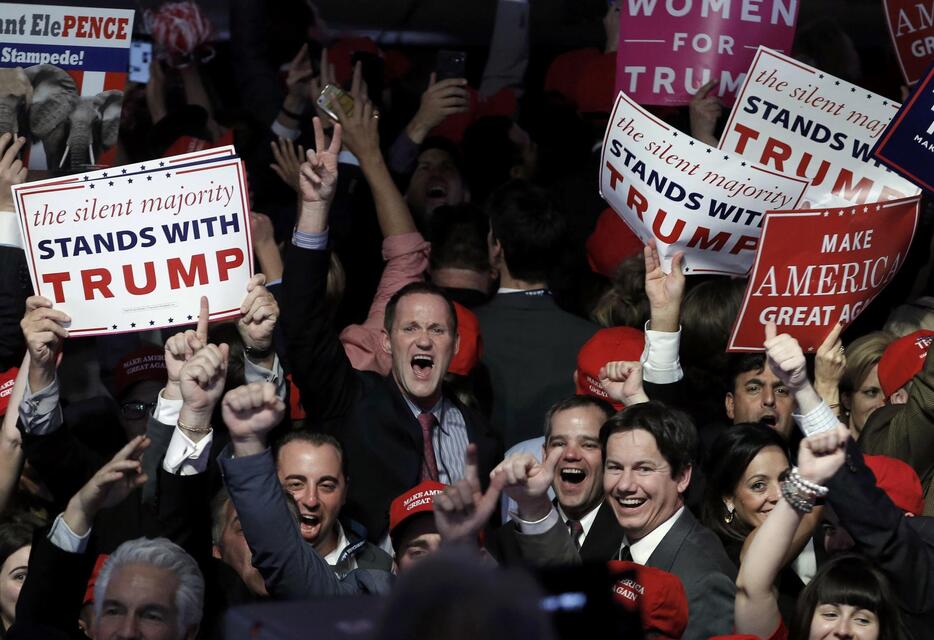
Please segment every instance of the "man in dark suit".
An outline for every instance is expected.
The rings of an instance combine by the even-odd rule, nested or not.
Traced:
[[[457,319],[452,303],[437,289],[424,283],[412,283],[395,294],[386,306],[383,347],[393,360],[389,377],[352,369],[330,319],[325,296],[330,255],[327,249],[328,211],[337,180],[337,154],[340,149],[341,128],[336,126],[331,145],[326,148],[320,122],[315,121],[317,153],[311,151],[301,169],[302,207],[287,256],[283,282],[284,306],[282,321],[293,366],[293,376],[312,425],[337,437],[346,452],[351,480],[345,514],[366,526],[368,539],[378,541],[388,529],[388,509],[392,499],[422,480],[431,479],[450,484],[462,478],[467,443],[477,443],[482,478],[486,479],[501,449],[482,418],[442,392],[442,381],[458,344]]]
[[[491,226],[489,238],[491,264],[500,272],[500,289],[487,304],[475,308],[484,342],[483,361],[489,369],[491,385],[495,392],[492,421],[507,447],[538,435],[536,426],[551,405],[575,391],[572,376],[580,347],[598,330],[594,324],[558,308],[548,288],[548,278],[566,240],[566,225],[561,213],[556,210],[543,190],[522,181],[514,181],[494,192],[487,207]]]
[[[600,429],[615,411],[608,403],[592,396],[573,395],[553,405],[546,414],[543,446],[543,460],[551,450],[561,450],[552,485],[556,498],[555,503],[560,519],[568,528],[583,561],[604,562],[615,557],[623,537],[623,531],[617,522],[610,505],[604,500],[603,485],[603,458],[599,440]],[[488,550],[500,563],[507,564],[522,562],[523,558],[517,540],[516,524],[511,521],[492,535],[488,543]]]
[[[610,419],[601,430],[600,438],[604,454],[604,487],[606,499],[625,535],[616,557],[658,568],[674,574],[682,581],[689,601],[690,618],[684,639],[701,639],[732,632],[736,572],[716,536],[701,525],[685,507],[683,495],[690,481],[693,454],[697,446],[697,433],[685,414],[653,401],[628,407]],[[545,494],[559,460],[558,452],[551,452],[542,465],[522,454],[505,460],[495,472],[508,475],[507,493],[519,504],[518,523],[521,532],[517,537],[524,556],[547,564],[581,562],[581,555]]]

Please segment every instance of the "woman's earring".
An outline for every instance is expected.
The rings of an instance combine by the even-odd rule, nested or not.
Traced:
[[[723,518],[723,519],[726,524],[730,524],[734,521],[735,513],[732,509],[728,509],[727,513]]]

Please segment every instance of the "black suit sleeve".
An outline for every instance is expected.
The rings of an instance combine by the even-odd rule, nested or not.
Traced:
[[[16,608],[16,625],[23,631],[29,629],[32,633],[42,629],[53,629],[63,632],[66,636],[75,635],[85,588],[93,567],[94,557],[90,554],[69,553],[57,547],[48,540],[46,529],[36,530],[31,550],[27,577],[21,589]],[[31,633],[25,633],[21,636],[11,633],[11,637],[29,637]]]
[[[294,380],[300,391],[302,400],[311,420],[318,423],[341,418],[349,412],[356,400],[358,380],[330,321],[325,298],[329,258],[329,251],[309,250],[290,245],[287,253],[283,282],[283,299],[282,323],[287,343]]]
[[[844,527],[864,553],[877,562],[890,578],[899,594],[906,609],[913,612],[930,611],[934,605],[934,547],[921,538],[915,528],[915,523],[900,510],[876,484],[874,475],[865,464],[863,456],[854,440],[847,441],[846,462],[828,482],[828,501]]]

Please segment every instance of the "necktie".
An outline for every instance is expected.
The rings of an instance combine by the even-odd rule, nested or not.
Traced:
[[[575,548],[579,551],[581,547],[580,539],[583,533],[583,527],[580,521],[569,519],[567,523]]]
[[[438,480],[438,474],[437,463],[433,447],[432,436],[432,430],[436,423],[436,418],[431,412],[423,412],[417,417],[422,430],[423,440],[423,458],[420,479],[421,481],[430,480]]]
[[[633,560],[630,549],[628,545],[623,544],[620,549],[618,559],[622,561],[628,561],[632,562]]]

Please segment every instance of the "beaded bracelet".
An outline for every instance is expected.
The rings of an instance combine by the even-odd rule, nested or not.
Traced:
[[[180,419],[177,422],[178,428],[191,433],[198,434],[206,434],[212,432],[212,426],[209,424],[205,426],[201,427],[195,427],[184,424]]]

